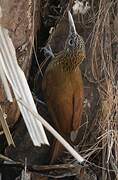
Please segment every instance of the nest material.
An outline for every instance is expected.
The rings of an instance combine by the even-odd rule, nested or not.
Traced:
[[[118,72],[117,73],[118,66],[117,53],[116,49],[118,33],[117,14],[117,9],[118,5],[116,0],[100,0],[96,1],[94,0],[90,2],[91,9],[88,13],[83,16],[79,14],[79,21],[77,16],[75,18],[76,26],[79,32],[84,38],[86,45],[87,60],[83,63],[81,67],[84,80],[85,92],[85,98],[83,118],[81,127],[77,136],[78,144],[76,148],[80,153],[90,161],[91,165],[95,168],[98,179],[113,179],[117,178],[118,168],[118,121],[117,123],[118,115],[118,86],[117,82]],[[55,9],[58,11],[56,19],[52,16],[50,16],[51,11],[50,9],[53,5],[57,7],[55,3],[59,3],[59,1],[55,2],[51,1],[45,1],[42,5],[43,7],[41,15],[42,15],[45,26],[52,27],[56,27],[55,33],[51,34],[50,43],[52,47],[53,51],[57,52],[63,49],[64,41],[68,32],[62,27],[68,22],[66,18],[62,20],[62,14],[59,8]],[[68,155],[65,161],[73,162],[73,159]],[[62,7],[66,7],[66,1]],[[33,160],[34,165],[36,160]],[[96,163],[93,166],[92,162]],[[45,3],[48,2],[49,4]],[[61,24],[60,26],[59,21]]]

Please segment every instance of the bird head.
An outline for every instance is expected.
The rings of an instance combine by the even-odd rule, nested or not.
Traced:
[[[73,18],[71,13],[70,12],[69,10],[68,12],[69,26],[69,34],[66,41],[65,45],[65,49],[70,52],[75,50],[76,51],[80,52],[85,53],[85,44],[83,38],[77,33]]]

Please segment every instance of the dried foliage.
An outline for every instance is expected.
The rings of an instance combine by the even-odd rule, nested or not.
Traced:
[[[99,158],[101,158],[95,162],[99,165],[98,169],[100,173],[102,169],[101,179],[110,179],[117,178],[118,174],[118,82],[117,84],[118,78],[118,66],[117,62],[118,62],[117,56],[118,57],[115,46],[117,45],[118,41],[118,29],[116,28],[117,24],[116,19],[118,18],[117,9],[118,6],[117,1],[105,0],[101,0],[96,2],[93,0],[92,2],[93,6],[91,10],[91,14],[89,14],[89,23],[93,24],[92,31],[90,35],[89,54],[89,58],[91,62],[91,67],[92,81],[87,76],[87,80],[89,80],[89,83],[93,83],[97,87],[98,97],[99,101],[96,103],[100,104],[94,109],[96,112],[94,117],[91,122],[90,128],[87,134],[93,135],[95,134],[94,138],[94,142],[92,142],[92,146],[89,144],[89,149],[88,146],[84,148],[83,154],[85,154],[85,157],[94,161]],[[83,147],[87,145],[85,140],[84,143],[82,145]],[[96,127],[94,124],[96,121]],[[85,134],[85,138],[86,140],[86,132]],[[88,138],[89,143],[91,142]],[[92,123],[93,120],[93,125]]]
[[[118,8],[118,4],[117,0],[90,0],[89,3],[91,8],[86,14],[82,15],[78,14],[75,18],[75,21],[79,34],[83,36],[86,43],[86,47],[87,57],[86,61],[81,66],[82,71],[84,80],[85,92],[85,99],[83,116],[82,123],[81,127],[76,137],[78,144],[75,148],[87,161],[97,175],[99,180],[109,180],[118,178],[118,81],[118,56],[117,52],[118,42],[118,14],[117,10]],[[67,1],[55,1],[47,0],[49,1],[41,0],[42,9],[41,7],[42,23],[43,27],[38,35],[37,44],[38,48],[44,46],[48,40],[49,35],[49,40],[53,50],[53,52],[58,52],[63,49],[65,37],[67,33],[66,20],[61,19],[64,11],[67,6]],[[37,74],[30,78],[30,82],[32,80],[35,85],[33,89],[35,92],[39,91],[41,82],[41,77],[39,84],[39,79],[37,79]],[[39,59],[36,55],[37,52],[35,52],[35,56],[37,60],[39,70],[37,71],[40,72],[41,70],[39,65],[42,64],[45,70],[46,64]],[[68,157],[63,160],[67,163],[76,164],[72,157],[66,153]],[[56,27],[55,31],[49,31],[55,27]],[[77,169],[75,173],[77,176]],[[38,81],[38,87],[36,86]],[[62,177],[64,174],[62,171]],[[34,165],[36,163],[33,161]],[[45,29],[47,34],[46,36]]]

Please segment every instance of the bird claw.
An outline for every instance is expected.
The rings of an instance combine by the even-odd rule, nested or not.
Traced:
[[[41,48],[40,52],[43,53],[44,57],[47,59],[53,58],[54,56],[54,55],[50,46],[49,44],[48,46]]]

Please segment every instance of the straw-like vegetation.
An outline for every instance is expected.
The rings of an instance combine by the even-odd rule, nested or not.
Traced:
[[[97,160],[100,156],[98,163],[98,170],[102,171],[101,179],[105,179],[103,180],[116,178],[117,180],[118,174],[118,81],[118,63],[117,65],[118,59],[118,55],[115,46],[118,42],[118,24],[116,19],[118,18],[117,11],[118,6],[117,1],[105,0],[101,0],[99,1],[92,1],[92,13],[90,14],[90,18],[89,22],[93,23],[93,27],[92,31],[90,35],[90,39],[91,39],[89,47],[89,57],[91,61],[92,81],[88,79],[90,83],[93,83],[97,87],[98,95],[99,102],[96,102],[100,105],[96,107],[96,114],[93,123],[97,123],[96,130],[94,124],[93,126],[91,120],[91,127],[89,132],[86,132],[92,134],[90,131],[95,132],[97,131],[96,139],[94,143],[89,148],[85,148],[83,152],[86,158],[91,159],[93,153]],[[86,146],[86,143],[83,143],[83,146]],[[92,161],[96,160],[93,157]],[[112,176],[114,171],[115,176]],[[86,139],[86,133],[85,137]]]
[[[90,7],[85,14],[80,14],[74,15],[75,21],[79,34],[83,36],[86,44],[86,51],[87,57],[85,62],[81,66],[85,90],[85,94],[84,109],[81,128],[77,134],[76,139],[78,143],[75,148],[82,157],[86,159],[85,168],[86,164],[98,178],[100,180],[118,180],[118,54],[117,50],[118,44],[118,4],[117,0],[90,0],[89,3]],[[29,7],[32,14],[28,14],[29,23],[29,27],[32,39],[30,50],[30,56],[32,52],[31,46],[33,45],[34,55],[33,61],[30,73],[31,73],[29,80],[32,91],[41,98],[40,95],[39,90],[41,90],[41,80],[49,59],[44,60],[41,53],[38,50],[48,43],[51,44],[53,52],[59,52],[63,47],[65,37],[62,31],[65,22],[62,17],[65,15],[66,9],[71,7],[75,1],[69,1],[70,5],[69,7],[67,1],[54,2],[50,0],[48,1],[42,0],[40,6],[41,22],[35,22],[36,4],[29,0]],[[64,160],[65,165],[61,164],[60,166],[44,166],[39,168],[31,167],[29,169],[39,172],[39,174],[43,171],[45,175],[45,169],[53,172],[53,170],[62,171],[60,179],[69,174],[64,172],[68,169],[72,176],[77,176],[81,174],[81,172],[78,173],[78,166],[76,161],[71,157],[69,153],[66,153]],[[35,32],[35,24],[41,27],[37,35],[38,37],[35,43],[35,48],[34,45],[33,40]],[[44,106],[46,104],[35,97],[36,102],[40,104],[40,106]],[[63,34],[63,38],[56,38],[62,42],[57,43],[55,34],[59,37]],[[8,160],[6,156],[0,156],[1,159]],[[20,166],[22,169],[25,165],[21,163]],[[56,177],[56,175],[52,173],[52,178]],[[38,72],[35,75],[32,71]],[[4,133],[1,130],[0,135]],[[13,166],[19,166],[17,163]],[[33,112],[29,107],[29,111]],[[70,170],[74,168],[74,172]],[[54,7],[58,6],[58,8]]]

